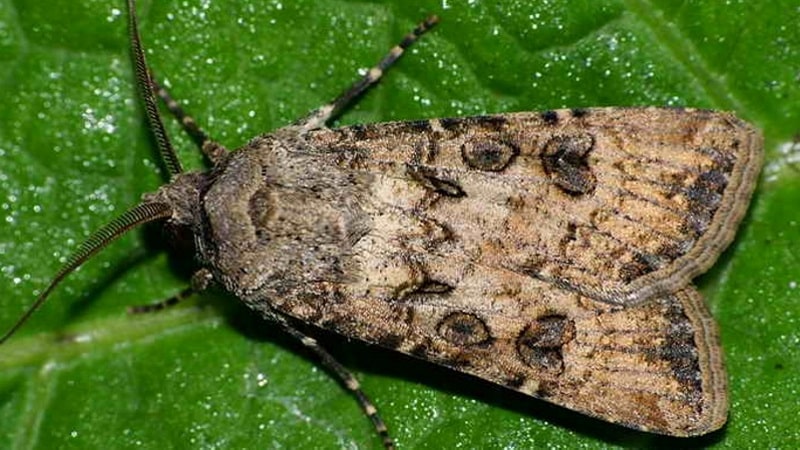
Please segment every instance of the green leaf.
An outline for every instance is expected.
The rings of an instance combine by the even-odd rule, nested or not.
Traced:
[[[798,256],[800,252],[800,145],[791,142],[800,126],[800,5],[796,0],[766,2],[580,1],[293,1],[263,0],[243,2],[161,0],[140,2],[139,15],[150,65],[211,135],[230,148],[291,121],[334,97],[426,14],[438,13],[442,24],[413,48],[377,87],[341,118],[342,124],[586,106],[673,105],[733,110],[765,131],[767,163],[750,211],[735,243],[699,282],[720,324],[727,357],[732,405],[727,429],[701,439],[677,440],[644,434],[599,422],[433,365],[322,333],[331,351],[359,376],[402,448],[476,448],[706,446],[718,448],[792,448],[800,445],[797,403],[800,380],[800,328]],[[0,448],[378,448],[381,443],[351,397],[300,347],[226,296],[205,295],[164,313],[129,316],[125,307],[167,298],[187,284],[186,257],[167,257],[157,230],[125,237],[71,277],[0,352]],[[0,75],[3,81],[0,125],[0,329],[11,325],[82,239],[161,184],[160,169],[134,87],[123,1],[61,0],[31,2],[0,0]],[[168,129],[188,166],[201,168],[195,147],[169,119]]]

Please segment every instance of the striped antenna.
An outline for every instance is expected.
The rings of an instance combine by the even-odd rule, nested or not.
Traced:
[[[51,281],[45,290],[41,292],[35,301],[15,324],[0,339],[0,344],[4,344],[30,317],[44,302],[52,291],[64,278],[105,247],[134,228],[146,223],[171,217],[172,207],[165,203],[143,203],[129,210],[100,229],[83,242],[76,252],[71,255],[66,263]]]
[[[129,28],[132,50],[135,66],[137,82],[144,104],[147,118],[159,149],[162,160],[168,170],[170,177],[183,172],[181,164],[167,134],[163,123],[159,114],[154,93],[154,85],[147,65],[139,32],[134,0],[128,0],[129,14]]]

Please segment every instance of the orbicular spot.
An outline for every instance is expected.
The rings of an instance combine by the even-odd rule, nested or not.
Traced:
[[[491,339],[491,334],[486,324],[476,314],[461,312],[453,312],[442,319],[436,327],[438,335],[450,343],[459,346],[471,346],[486,343]]]
[[[535,278],[539,278],[542,270],[549,262],[548,258],[543,256],[534,254],[530,254],[523,264],[520,265],[520,271],[524,274],[531,277]]]
[[[596,178],[589,165],[588,158],[595,144],[593,136],[585,133],[572,134],[555,136],[546,143],[541,156],[544,171],[556,185],[569,195],[578,196],[592,193],[596,186]]]
[[[455,240],[455,233],[447,223],[428,217],[422,217],[420,220],[420,224],[424,232],[425,237],[423,241],[426,248],[432,249],[443,243]]]
[[[506,199],[506,206],[511,210],[516,212],[520,211],[524,209],[526,204],[525,198],[521,195],[517,194],[513,194]]]
[[[461,147],[462,158],[469,167],[479,170],[495,172],[501,171],[507,167],[518,153],[518,149],[507,143],[494,140],[482,140],[466,142]]]
[[[574,322],[563,315],[547,315],[537,319],[527,326],[519,335],[516,342],[516,348],[521,361],[534,369],[547,372],[554,376],[563,372],[563,346],[568,343],[574,338],[575,332]]]

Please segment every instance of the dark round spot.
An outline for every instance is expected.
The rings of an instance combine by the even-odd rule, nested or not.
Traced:
[[[488,342],[491,338],[489,330],[487,326],[479,317],[471,313],[455,312],[448,315],[441,320],[437,326],[437,332],[443,339],[452,344],[459,346],[469,346],[476,345]]]
[[[540,113],[541,119],[548,125],[556,125],[559,121],[559,117],[557,112],[552,110],[548,110]]]
[[[480,170],[495,172],[501,171],[507,167],[518,152],[516,148],[506,143],[497,141],[483,140],[484,141],[466,142],[461,147],[463,160],[469,167]]]
[[[575,196],[589,194],[593,192],[596,186],[596,178],[589,166],[588,157],[594,147],[595,142],[592,135],[585,133],[555,136],[546,143],[542,153],[541,158],[544,170],[554,183],[566,193]]]
[[[575,334],[575,327],[574,322],[563,315],[547,315],[539,318],[532,322],[520,333],[516,343],[517,352],[523,363],[535,369],[545,371],[555,375],[560,374],[563,370],[563,354],[562,347],[573,339]]]

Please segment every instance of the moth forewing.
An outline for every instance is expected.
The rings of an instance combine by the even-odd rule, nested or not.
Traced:
[[[309,140],[333,161],[355,172],[391,172],[394,178],[381,177],[370,190],[379,215],[410,216],[410,212],[453,231],[457,250],[470,254],[481,253],[476,263],[505,268],[609,303],[635,304],[659,294],[675,292],[708,268],[731,241],[754,188],[761,164],[763,143],[759,131],[731,114],[704,110],[653,108],[591,108],[414,122],[365,125],[311,133]],[[398,179],[406,181],[399,196],[385,185],[398,186]]]

